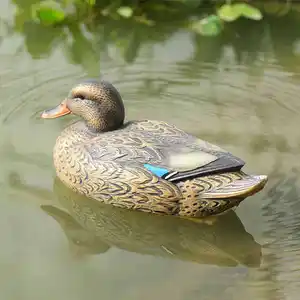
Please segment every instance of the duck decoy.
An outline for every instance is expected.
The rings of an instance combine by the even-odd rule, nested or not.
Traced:
[[[114,206],[154,213],[183,216],[188,218],[216,215],[238,206],[245,198],[258,192],[264,187],[267,181],[267,175],[249,175],[243,172],[244,161],[219,147],[189,134],[173,125],[161,121],[151,120],[124,121],[125,117],[125,108],[120,94],[112,84],[105,81],[87,80],[74,86],[66,97],[57,107],[44,111],[40,117],[47,119],[61,117],[72,113],[82,118],[65,128],[57,139],[53,150],[54,164],[57,175],[63,183],[75,192]]]

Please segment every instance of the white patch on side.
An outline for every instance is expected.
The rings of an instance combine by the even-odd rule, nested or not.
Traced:
[[[196,152],[176,154],[171,155],[169,159],[169,167],[174,170],[179,171],[186,171],[196,169],[196,168],[204,166],[218,159],[218,157],[214,155],[200,151]]]

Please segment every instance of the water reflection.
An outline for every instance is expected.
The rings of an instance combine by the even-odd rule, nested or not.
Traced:
[[[259,266],[261,255],[261,247],[245,229],[243,225],[235,213],[231,212],[216,219],[213,224],[207,223],[200,224],[193,221],[184,220],[174,217],[153,215],[122,209],[115,208],[78,195],[63,186],[61,182],[57,179],[54,186],[54,190],[61,204],[67,209],[67,213],[52,206],[42,206],[42,208],[58,222],[71,243],[77,247],[84,249],[86,253],[101,253],[111,247],[117,247],[128,251],[197,262],[203,264],[213,264],[221,266],[235,266],[240,263],[249,266]]]
[[[114,207],[102,204],[94,200],[83,197],[73,192],[67,188],[56,178],[54,182],[54,192],[61,207],[42,203],[41,208],[58,222],[67,237],[72,253],[79,255],[87,255],[104,253],[112,247],[116,247],[131,252],[170,258],[174,259],[221,266],[236,266],[240,264],[250,267],[259,267],[261,259],[261,247],[245,229],[237,214],[232,211],[216,218],[203,219],[202,223],[182,219],[172,216],[158,216]],[[26,191],[33,196],[39,197],[43,195],[44,201],[50,203],[51,193],[47,196],[47,190],[26,185],[17,174],[11,174],[9,180],[16,189]]]
[[[255,295],[256,299],[282,299],[284,294],[296,295],[299,288],[299,262],[300,253],[299,222],[298,217],[300,213],[300,171],[296,168],[290,170],[288,175],[282,175],[280,167],[273,172],[269,188],[261,198],[263,215],[262,234],[262,246],[255,241],[252,235],[248,233],[237,215],[233,212],[221,216],[213,223],[197,223],[174,217],[151,215],[133,211],[120,209],[91,200],[74,193],[67,188],[56,178],[53,185],[54,192],[58,200],[57,205],[51,203],[52,192],[31,186],[23,182],[18,174],[11,174],[10,183],[14,188],[44,199],[48,204],[41,204],[42,210],[57,221],[68,240],[71,252],[79,257],[93,255],[104,255],[114,247],[129,252],[186,261],[204,265],[216,265],[220,267],[235,267],[241,264],[248,267],[255,267],[254,271],[244,279],[244,287],[241,292],[238,287],[233,287],[233,291]]]

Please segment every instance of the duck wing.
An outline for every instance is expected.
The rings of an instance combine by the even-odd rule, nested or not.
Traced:
[[[214,154],[205,152],[200,150],[188,153],[180,154],[171,154],[168,160],[167,165],[165,164],[164,172],[160,171],[161,177],[167,180],[174,182],[180,181],[184,179],[193,179],[191,178],[206,176],[219,173],[231,172],[240,171],[245,164],[245,162],[229,153],[222,153],[221,155],[217,153]],[[154,171],[153,167],[158,167],[162,168],[162,166],[158,166],[147,164],[144,166],[150,170]]]
[[[221,148],[217,146],[186,133],[174,126],[161,121],[140,121],[130,123],[122,129],[101,134],[84,145],[85,149],[91,156],[94,161],[112,161],[120,163],[125,167],[135,165],[142,166],[157,176],[172,182],[219,173],[238,171],[245,165],[244,161]]]

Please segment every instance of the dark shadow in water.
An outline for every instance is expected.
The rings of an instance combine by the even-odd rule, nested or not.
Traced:
[[[60,225],[68,239],[71,247],[77,252],[87,254],[96,254],[105,252],[111,247],[115,247],[132,252],[195,262],[202,264],[209,264],[221,266],[235,266],[242,264],[251,267],[259,267],[261,258],[261,247],[246,230],[236,214],[232,211],[218,218],[212,223],[200,223],[171,216],[161,216],[112,207],[81,196],[71,191],[56,178],[54,185],[54,191],[60,202],[67,211],[62,210],[50,205],[45,205],[41,208],[54,218]]]

